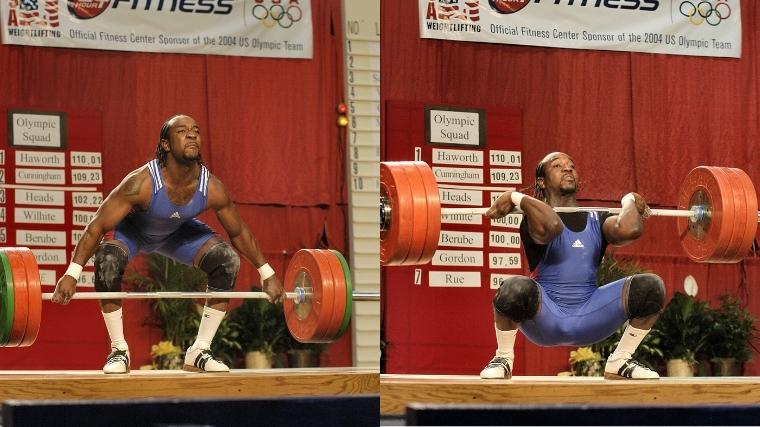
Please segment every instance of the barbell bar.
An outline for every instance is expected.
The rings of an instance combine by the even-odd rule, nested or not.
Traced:
[[[74,294],[70,299],[75,300],[127,299],[206,299],[210,298],[219,299],[267,299],[270,297],[264,292],[237,292],[233,291],[225,292],[221,291],[207,292],[160,291],[155,292],[82,292]],[[351,298],[355,301],[373,301],[379,299],[379,292],[362,292],[354,291]],[[286,298],[295,300],[296,305],[302,302],[306,298],[311,296],[305,292],[286,292]],[[41,297],[43,301],[47,301],[52,300],[54,293],[42,293]]]
[[[750,251],[760,219],[757,197],[752,183],[748,175],[740,169],[710,166],[699,166],[690,171],[682,183],[678,195],[678,209],[651,209],[651,216],[677,217],[677,228],[681,244],[688,257],[697,262],[738,262]],[[426,264],[431,260],[437,248],[440,232],[442,215],[481,215],[486,213],[487,207],[463,208],[441,208],[439,189],[432,169],[425,162],[380,162],[380,200],[381,264],[385,266]],[[592,207],[554,207],[556,212],[582,212],[605,211],[616,215],[622,208]],[[521,214],[521,210],[513,210],[510,214]]]
[[[302,342],[331,342],[347,331],[352,312],[353,301],[374,301],[380,298],[379,292],[354,292],[348,265],[342,255],[336,250],[302,249],[295,254],[288,266],[283,283],[286,293],[284,312],[287,326],[294,338]],[[54,293],[41,293],[38,265],[32,251],[27,248],[1,248],[0,253],[0,347],[23,347],[32,345],[37,337],[41,322],[41,302],[51,300]],[[224,298],[267,299],[268,295],[263,292],[77,292],[70,299],[84,300],[103,299],[155,299],[168,298],[189,299]]]

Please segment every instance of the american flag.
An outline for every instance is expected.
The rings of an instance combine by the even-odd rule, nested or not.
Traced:
[[[438,0],[438,19],[454,19],[474,21],[479,21],[479,5],[477,0]]]
[[[18,26],[30,26],[59,27],[58,14],[58,0],[44,0],[43,10],[40,9],[39,0],[21,0],[18,13]]]

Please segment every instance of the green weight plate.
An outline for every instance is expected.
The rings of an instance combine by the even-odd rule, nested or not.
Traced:
[[[0,269],[2,269],[0,276],[0,347],[5,346],[10,336],[13,327],[14,307],[14,287],[10,264],[8,256],[0,249]]]
[[[351,275],[349,267],[345,259],[341,253],[335,250],[331,250],[339,260],[342,266],[345,277],[346,289],[346,306],[343,321],[336,337],[337,338],[343,335],[348,328],[352,315],[352,306],[353,308],[352,298],[353,288]]]

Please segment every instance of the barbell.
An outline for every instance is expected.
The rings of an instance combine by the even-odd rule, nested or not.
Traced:
[[[678,209],[651,209],[651,215],[677,217],[677,230],[682,247],[690,259],[698,262],[725,263],[738,262],[751,250],[760,217],[757,198],[752,181],[744,171],[734,168],[707,166],[698,166],[689,172],[681,185],[678,196]],[[426,163],[417,161],[401,162],[380,162],[380,206],[381,264],[385,266],[426,264],[431,260],[438,246],[442,215],[485,214],[488,208],[441,208],[439,189],[433,171]],[[606,211],[616,215],[622,208],[592,207],[554,207],[556,212]],[[522,214],[519,209],[509,213]]]
[[[288,265],[283,282],[287,298],[283,305],[287,327],[294,338],[301,342],[330,342],[338,338],[347,330],[352,312],[353,301],[379,300],[379,292],[354,292],[349,267],[341,253],[332,250],[302,249],[295,254]],[[52,300],[53,293],[42,293],[38,265],[31,250],[24,247],[0,249],[0,347],[30,347],[36,340],[41,325],[42,301]],[[243,298],[256,299],[269,298],[265,292],[78,292],[71,297],[78,300],[98,299],[147,299],[170,298],[191,299],[214,298]]]

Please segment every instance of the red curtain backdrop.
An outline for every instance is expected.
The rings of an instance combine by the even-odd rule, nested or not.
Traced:
[[[199,122],[203,141],[202,154],[211,171],[223,181],[238,205],[238,210],[262,246],[269,261],[282,280],[290,257],[301,248],[316,248],[325,229],[330,247],[347,253],[344,133],[335,126],[335,106],[343,99],[341,0],[325,0],[312,2],[314,57],[310,60],[230,57],[222,56],[139,53],[0,45],[0,110],[34,108],[50,111],[80,111],[101,113],[103,128],[103,170],[106,192],[114,188],[127,173],[153,158],[162,121],[176,113],[189,114]],[[96,304],[81,301],[64,308],[44,302],[42,329],[36,345],[26,349],[0,349],[0,369],[100,369],[108,350],[106,332]],[[149,305],[139,302],[125,304],[126,333],[135,367],[150,362],[149,348],[162,338],[161,332],[144,325]],[[323,366],[351,366],[350,333],[323,355]],[[260,279],[252,266],[243,263],[236,290],[247,290]],[[202,217],[224,236],[212,213]],[[0,140],[7,141],[5,119],[0,120]]]
[[[760,63],[760,6],[754,1],[742,0],[742,58],[730,59],[603,51],[560,49],[423,39],[419,37],[417,2],[401,0],[382,1],[382,99],[471,106],[508,105],[523,110],[523,169],[526,186],[533,181],[533,166],[548,152],[565,151],[575,158],[583,184],[579,196],[588,205],[614,202],[629,191],[641,192],[653,207],[675,206],[681,181],[692,168],[699,165],[735,166],[746,171],[755,183],[760,182],[760,158],[755,154],[760,133],[758,126],[758,87]],[[668,297],[680,290],[685,276],[692,273],[700,287],[699,298],[715,302],[721,292],[741,297],[755,317],[760,317],[760,264],[754,254],[740,264],[694,264],[682,253],[673,218],[648,220],[643,239],[616,252],[620,255],[631,256],[666,279]],[[417,361],[394,361],[394,342],[387,342],[387,364],[399,372],[476,374],[491,356],[496,346],[489,300],[483,300],[478,312],[449,313],[451,323],[470,323],[468,332],[484,344],[467,351],[454,350],[457,364],[452,364],[444,345]],[[531,375],[553,375],[566,369],[570,348],[541,348],[518,340],[515,373]],[[409,313],[395,313],[389,292],[411,284],[383,283],[383,318]],[[450,328],[444,326],[429,333],[432,341],[450,342]],[[757,353],[754,361],[746,365],[746,375],[760,374]],[[384,148],[394,143],[383,136]],[[415,301],[412,305],[435,302]]]

